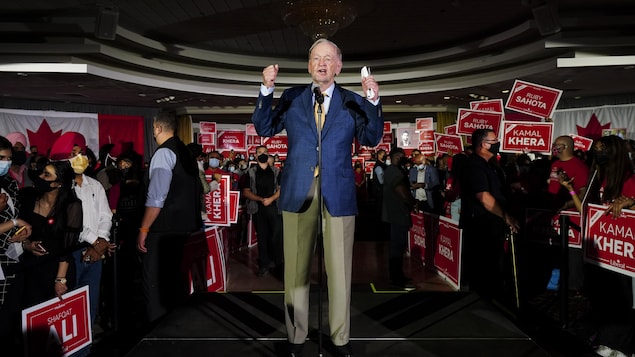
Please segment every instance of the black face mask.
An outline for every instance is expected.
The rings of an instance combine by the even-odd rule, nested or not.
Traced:
[[[269,155],[268,157],[268,155],[263,153],[263,154],[258,155],[258,162],[262,163],[264,163],[262,164],[267,163]]]
[[[34,181],[34,187],[36,191],[40,193],[44,193],[49,192],[55,189],[55,187],[51,187],[51,185],[50,184],[54,181],[47,181],[43,179],[38,176]]]
[[[12,164],[20,166],[26,163],[26,152],[24,151],[15,151],[12,156]]]
[[[495,155],[497,155],[499,153],[500,147],[500,143],[496,143],[494,144],[490,144],[490,148],[487,150],[491,153]]]
[[[610,159],[607,151],[603,150],[598,150],[600,151],[593,151],[593,153],[595,161],[598,165],[602,165],[606,164],[609,160]]]

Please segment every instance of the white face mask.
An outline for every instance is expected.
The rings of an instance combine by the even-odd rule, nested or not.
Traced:
[[[385,162],[386,164],[387,165],[391,165],[391,161],[388,157],[388,160],[387,158]]]
[[[0,176],[3,176],[7,174],[12,163],[12,161],[9,161],[4,160],[0,161]]]

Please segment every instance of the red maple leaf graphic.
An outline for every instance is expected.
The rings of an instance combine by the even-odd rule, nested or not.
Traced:
[[[612,126],[610,122],[604,125],[601,125],[596,115],[593,113],[586,127],[582,127],[576,124],[578,135],[594,140],[596,140],[602,137],[602,129],[608,129]]]
[[[36,132],[27,129],[27,134],[29,138],[29,143],[38,147],[40,153],[48,155],[49,151],[53,144],[61,135],[62,130],[53,133],[51,129],[45,118],[42,123]]]

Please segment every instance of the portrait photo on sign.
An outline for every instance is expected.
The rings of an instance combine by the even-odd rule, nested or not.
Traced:
[[[404,148],[404,149],[411,148],[417,148],[417,137],[413,128],[396,128],[397,139],[397,147]]]

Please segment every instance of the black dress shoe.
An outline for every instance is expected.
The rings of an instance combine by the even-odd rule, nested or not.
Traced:
[[[302,351],[304,347],[304,344],[295,344],[289,343],[288,346],[288,354],[286,354],[290,357],[301,357],[302,355]]]
[[[340,357],[353,357],[352,350],[350,343],[348,343],[342,346],[335,346],[335,356]]]

